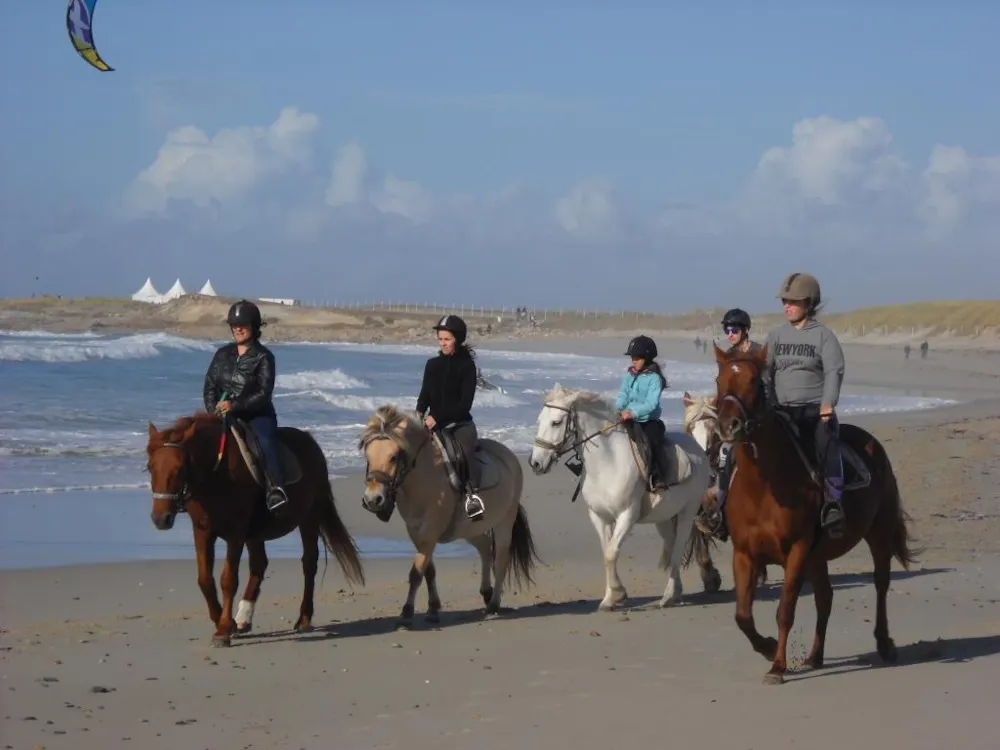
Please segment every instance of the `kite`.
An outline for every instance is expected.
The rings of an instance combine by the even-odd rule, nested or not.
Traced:
[[[103,72],[109,72],[114,70],[102,59],[95,46],[92,31],[92,22],[94,10],[97,0],[69,0],[67,9],[66,20],[67,30],[71,41],[78,54],[93,67]]]

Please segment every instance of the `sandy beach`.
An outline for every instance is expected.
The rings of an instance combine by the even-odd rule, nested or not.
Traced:
[[[760,684],[768,663],[755,654],[735,626],[728,544],[714,554],[724,579],[721,593],[705,595],[694,566],[684,572],[684,604],[664,611],[653,606],[664,586],[656,530],[640,526],[624,547],[620,569],[631,597],[629,609],[607,614],[595,611],[604,586],[600,547],[583,506],[570,503],[574,478],[561,466],[541,478],[526,470],[525,505],[542,562],[533,588],[508,592],[501,617],[483,621],[476,558],[440,560],[437,567],[445,609],[440,627],[422,623],[422,595],[414,631],[395,631],[395,619],[406,593],[407,560],[366,560],[367,586],[350,590],[334,563],[317,591],[316,632],[290,634],[302,582],[297,561],[272,560],[255,617],[255,632],[227,649],[210,648],[211,629],[191,560],[0,572],[2,644],[0,731],[4,748],[211,748],[447,748],[659,746],[678,743],[716,748],[987,748],[996,746],[995,694],[1000,665],[1000,451],[1000,356],[971,346],[904,362],[898,348],[847,344],[848,386],[949,397],[963,403],[931,411],[857,417],[887,445],[918,542],[927,549],[910,573],[895,568],[889,598],[889,628],[900,649],[899,665],[883,668],[873,648],[874,593],[867,550],[860,548],[833,564],[835,594],[824,671],[796,673],[780,688]],[[334,481],[337,504],[352,534],[404,537],[398,518],[386,526],[360,507],[360,476]],[[484,342],[481,346],[617,355],[623,344],[619,337],[555,337]],[[798,609],[791,653],[801,660],[811,643],[815,612],[808,585]],[[771,635],[780,577],[777,570],[754,608],[759,628]],[[664,358],[710,360],[680,336],[660,343]]]

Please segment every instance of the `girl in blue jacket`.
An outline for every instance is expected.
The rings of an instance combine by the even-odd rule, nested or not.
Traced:
[[[654,361],[657,355],[656,343],[650,338],[641,334],[631,340],[625,354],[631,358],[632,364],[623,378],[620,391],[614,406],[624,421],[633,421],[642,429],[650,445],[653,460],[650,469],[650,483],[653,490],[664,489],[666,485],[662,468],[665,426],[661,419],[662,409],[660,403],[661,393],[669,386],[658,363]]]

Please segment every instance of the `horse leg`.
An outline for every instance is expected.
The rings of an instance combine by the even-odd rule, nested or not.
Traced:
[[[814,642],[805,664],[815,670],[824,667],[824,655],[827,626],[832,609],[833,591],[829,577],[828,562],[823,559],[818,559],[813,565],[809,575],[813,587],[817,616]]]
[[[209,615],[214,625],[218,626],[222,611],[222,607],[219,601],[214,577],[215,535],[208,531],[195,526],[194,535],[196,554],[198,584],[202,592],[208,607]]]
[[[231,646],[231,636],[235,629],[235,624],[233,616],[233,605],[238,585],[239,567],[245,541],[227,541],[226,558],[221,575],[221,585],[223,598],[222,605],[222,611],[213,640],[213,646]]]
[[[605,596],[599,606],[599,610],[606,611],[612,610],[627,599],[627,592],[619,576],[617,568],[617,562],[623,542],[632,529],[639,515],[639,502],[633,502],[615,520],[615,524],[605,549],[606,591]]]
[[[765,684],[780,684],[784,682],[784,675],[787,671],[787,640],[794,623],[794,619],[797,602],[804,579],[810,551],[810,543],[800,541],[793,545],[788,554],[785,566],[785,578],[777,613],[778,633],[777,651],[771,668],[764,678]]]
[[[419,545],[408,578],[409,586],[408,595],[401,611],[398,627],[411,628],[415,607],[415,601],[417,593],[424,579],[425,574],[432,561],[432,556],[436,543],[434,542],[428,543],[424,542]]]
[[[708,535],[696,528],[692,532],[695,559],[700,570],[700,575],[703,585],[704,591],[708,593],[717,593],[721,588],[722,583],[721,574],[712,561]]]
[[[426,621],[432,624],[436,624],[440,623],[440,613],[442,605],[436,581],[436,567],[432,559],[428,564],[426,569],[424,578],[428,596],[428,607],[426,617]]]
[[[751,643],[753,649],[770,661],[774,659],[777,648],[777,641],[773,638],[765,638],[757,631],[753,615],[753,608],[758,572],[755,562],[749,554],[739,549],[734,549],[733,561],[734,588],[736,596],[736,607],[735,620],[737,625]]]
[[[300,612],[295,624],[293,630],[300,633],[312,631],[312,625],[311,621],[314,613],[314,595],[315,577],[318,569],[319,547],[319,534],[318,527],[307,520],[300,524],[300,533],[303,549],[301,560],[303,576],[303,596],[300,605]]]
[[[874,568],[874,581],[877,599],[876,620],[874,634],[879,656],[885,663],[895,663],[898,656],[897,649],[889,633],[887,618],[887,595],[891,578],[891,564],[892,554],[890,546],[878,540],[869,538],[867,542],[873,558]]]
[[[479,554],[481,565],[481,581],[479,592],[483,599],[484,605],[488,605],[493,596],[494,590],[492,583],[492,574],[493,562],[492,543],[489,535],[483,535],[469,541],[475,547]]]
[[[254,610],[264,576],[269,562],[266,554],[265,543],[261,540],[247,541],[249,579],[243,597],[239,603],[235,617],[237,634],[247,634],[252,630]]]
[[[515,522],[519,505],[514,502],[507,517],[503,523],[494,528],[492,544],[493,552],[492,564],[494,569],[495,583],[490,599],[486,603],[486,616],[491,617],[499,614],[502,595],[504,587],[507,581],[512,558],[511,553],[511,548],[513,533],[513,526]]]
[[[682,584],[679,573],[680,561],[677,551],[679,547],[677,543],[678,531],[678,517],[655,524],[657,530],[663,541],[660,563],[660,567],[668,572],[668,581],[662,597],[658,605],[663,608],[673,605],[679,600],[682,592]]]

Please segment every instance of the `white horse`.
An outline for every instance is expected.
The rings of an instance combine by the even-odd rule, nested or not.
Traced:
[[[603,548],[606,576],[606,591],[598,609],[605,611],[613,609],[627,600],[627,592],[618,574],[617,563],[623,542],[636,523],[654,523],[664,542],[659,566],[668,571],[669,578],[659,605],[665,607],[677,603],[682,593],[680,573],[697,513],[710,481],[710,467],[705,452],[691,436],[681,432],[668,432],[667,436],[673,448],[669,453],[673,467],[668,473],[669,488],[651,493],[640,469],[630,435],[618,425],[620,419],[610,402],[593,392],[567,389],[558,384],[546,397],[538,421],[538,430],[529,464],[536,474],[547,473],[562,455],[575,452],[583,464],[580,491]]]

